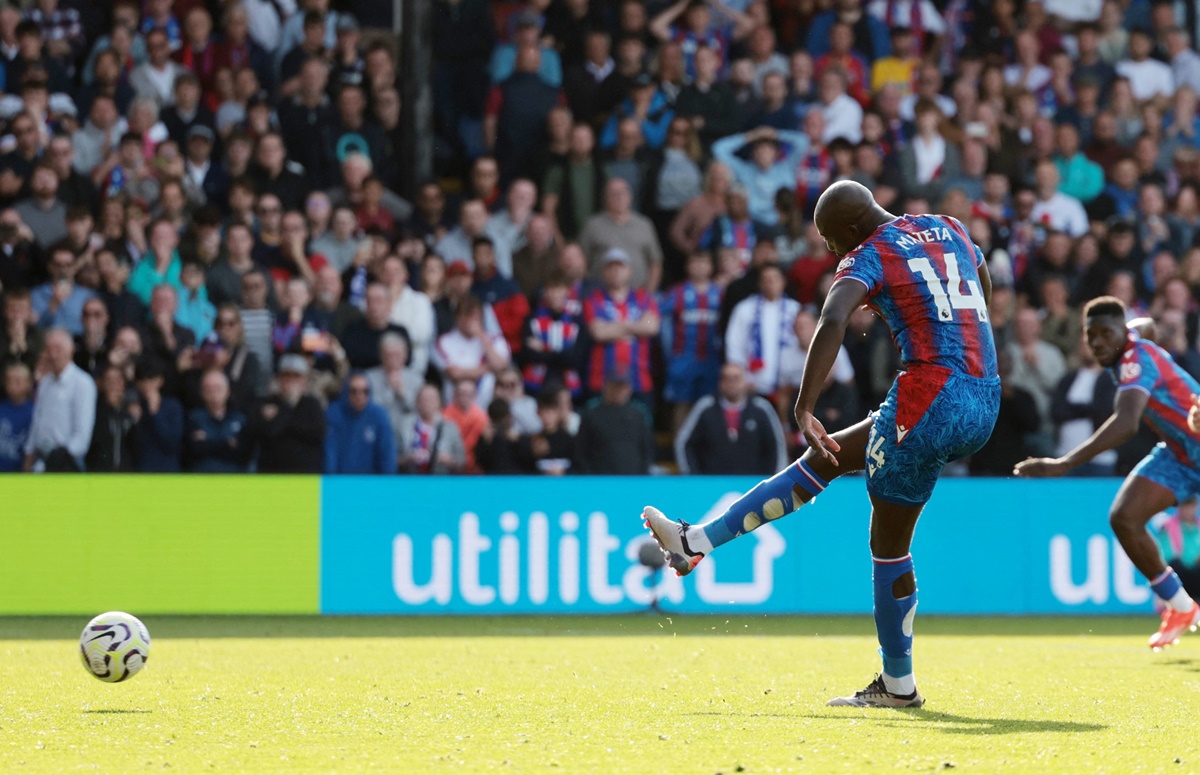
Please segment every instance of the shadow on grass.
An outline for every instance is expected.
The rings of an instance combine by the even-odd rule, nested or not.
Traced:
[[[309,638],[578,637],[729,636],[829,638],[875,637],[874,623],[870,615],[725,615],[631,614],[556,616],[295,616],[261,615],[205,616],[156,615],[132,610],[145,623],[154,638]],[[1029,637],[1053,636],[1085,639],[1095,636],[1143,636],[1147,617],[1017,617],[989,616],[963,617],[929,616],[921,618],[921,636],[977,637],[982,636]],[[0,640],[56,640],[76,638],[90,615],[35,617],[0,617]]]
[[[970,717],[922,708],[902,708],[883,711],[890,714],[870,720],[881,725],[913,728],[919,724],[924,728],[931,728],[947,734],[981,735],[1040,733],[1067,733],[1096,732],[1108,729],[1108,725],[1067,721],[1035,719]],[[825,720],[862,720],[861,716],[846,716],[829,714],[796,714],[802,717]]]
[[[138,709],[117,709],[105,708],[103,709],[94,709],[83,711],[86,714],[148,714],[153,712],[152,710]]]

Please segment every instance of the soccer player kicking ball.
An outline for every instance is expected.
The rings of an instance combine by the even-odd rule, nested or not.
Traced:
[[[1086,342],[1100,364],[1113,371],[1118,384],[1114,414],[1086,441],[1062,457],[1030,459],[1017,464],[1014,474],[1027,477],[1061,476],[1107,450],[1115,448],[1134,436],[1143,417],[1163,440],[1129,474],[1111,506],[1109,520],[1114,533],[1133,564],[1150,582],[1151,589],[1166,603],[1160,628],[1148,641],[1155,651],[1174,644],[1182,633],[1200,624],[1200,608],[1184,590],[1176,573],[1165,563],[1157,544],[1145,528],[1152,516],[1200,492],[1200,417],[1193,401],[1200,385],[1161,348],[1127,328],[1124,303],[1114,297],[1100,297],[1088,302],[1084,310]],[[1195,415],[1196,425],[1190,423],[1189,410]]]
[[[842,258],[809,350],[794,414],[811,448],[795,464],[753,488],[718,519],[696,526],[670,520],[654,507],[646,507],[642,517],[677,574],[686,575],[714,548],[795,510],[819,494],[835,476],[865,468],[871,505],[870,546],[873,558],[874,612],[884,669],[863,691],[830,700],[829,705],[869,707],[920,707],[924,701],[915,684],[911,654],[917,594],[910,547],[915,525],[945,463],[976,452],[990,437],[999,408],[1000,386],[987,306],[992,287],[982,255],[958,220],[937,215],[895,216],[877,206],[868,188],[845,180],[829,187],[816,204],[815,222],[831,251]],[[851,314],[865,302],[887,321],[906,367],[874,415],[831,436],[812,414],[818,395],[835,360]]]

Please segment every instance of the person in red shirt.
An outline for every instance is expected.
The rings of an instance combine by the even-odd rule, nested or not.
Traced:
[[[829,52],[821,56],[815,63],[815,73],[817,80],[830,68],[839,68],[847,75],[847,93],[864,107],[870,105],[869,82],[869,68],[864,58],[857,52],[853,50],[854,34],[852,27],[844,22],[838,22],[832,26]]]
[[[381,180],[375,175],[370,175],[363,182],[363,200],[355,209],[359,229],[365,232],[373,227],[377,229],[385,235],[389,241],[395,237],[395,218],[382,204],[384,186]]]

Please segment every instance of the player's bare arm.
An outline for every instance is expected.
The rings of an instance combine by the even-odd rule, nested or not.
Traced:
[[[1028,477],[1047,477],[1062,476],[1105,451],[1119,446],[1133,437],[1137,432],[1143,412],[1148,402],[1149,396],[1141,390],[1129,389],[1119,392],[1115,405],[1115,412],[1095,432],[1092,436],[1073,450],[1059,458],[1031,458],[1017,464],[1014,470],[1014,475]]]
[[[992,282],[990,276],[990,272],[986,261],[982,261],[978,267],[978,272],[981,290],[986,305],[990,306],[992,295]]]
[[[795,408],[797,422],[809,445],[836,467],[838,462],[834,453],[840,451],[840,445],[827,432],[813,414],[816,402],[839,352],[850,316],[863,304],[867,294],[866,286],[856,280],[844,278],[833,285],[822,309],[821,316],[808,351],[801,387]]]
[[[1200,396],[1193,396],[1192,400],[1193,402],[1188,415],[1188,425],[1191,430],[1196,433],[1200,433]]]

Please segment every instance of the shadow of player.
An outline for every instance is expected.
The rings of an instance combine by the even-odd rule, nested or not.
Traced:
[[[86,714],[148,714],[153,712],[152,710],[144,709],[119,709],[105,708],[103,709],[93,709],[82,711]]]
[[[933,729],[949,734],[981,735],[1039,733],[1066,733],[1095,732],[1107,729],[1109,725],[1089,723],[1041,719],[971,717],[922,708],[900,708],[892,710],[893,715],[872,719],[885,726],[911,726],[918,721],[923,725],[933,724]],[[837,718],[852,718],[858,721],[862,716],[849,717],[829,714],[798,714],[808,718],[829,720]]]

